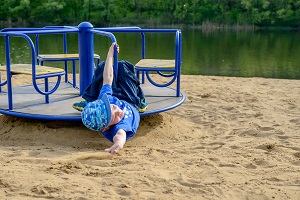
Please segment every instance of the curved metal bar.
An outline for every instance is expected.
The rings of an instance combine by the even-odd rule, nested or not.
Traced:
[[[117,41],[115,37],[112,33],[106,31],[102,31],[98,29],[94,28],[96,29],[91,30],[91,34],[92,33],[99,35],[110,37],[110,38],[112,42],[116,42]]]
[[[47,92],[48,88],[47,85],[45,89],[46,91],[44,92],[43,92],[37,87],[34,88],[38,91],[36,92],[38,92],[43,95],[49,95],[56,91],[58,88],[60,84],[61,80],[61,76],[57,76],[58,79],[55,86],[49,91],[48,90]],[[49,76],[47,77],[43,77],[45,78],[49,78]],[[37,79],[39,79],[38,77]]]
[[[52,74],[50,76],[48,75],[48,77],[52,76],[53,76],[57,75],[58,79],[56,84],[54,88],[53,87],[50,91],[46,91],[49,89],[47,88],[45,88],[45,91],[41,91],[37,84],[36,80],[47,76],[46,75],[38,76],[37,78],[36,73],[36,62],[35,58],[36,58],[34,45],[32,41],[28,35],[22,34],[23,36],[28,42],[31,48],[32,66],[32,79],[33,85],[36,91],[41,94],[43,95],[47,95],[51,94],[55,91],[56,91],[60,83],[61,77],[60,73]]]
[[[110,37],[110,38],[112,42],[113,44],[113,42],[117,42],[116,38],[115,37],[112,33],[104,31],[94,29],[90,31],[92,32],[91,33],[104,36]],[[118,76],[118,69],[117,71],[118,63],[118,54],[116,50],[116,46],[114,49],[114,77],[117,78]]]
[[[185,101],[186,97],[182,92],[181,94],[182,98],[181,99],[178,103],[171,105],[173,106],[165,107],[165,108],[152,111],[143,113],[140,113],[140,116],[145,116],[154,114],[167,111],[177,107],[179,106]]]
[[[141,56],[143,60],[144,59],[146,54],[145,45],[145,36],[144,32],[141,32],[140,30],[141,30],[145,30],[139,27],[135,26],[133,27],[116,27],[100,28],[95,28],[94,30],[108,31],[111,32],[124,32],[123,30],[139,30],[137,31],[127,31],[129,32],[140,32],[142,40],[142,52]],[[126,31],[124,31],[126,32],[128,32]]]
[[[138,27],[125,27],[103,28],[93,28],[93,26],[85,26],[81,27],[79,26],[47,26],[41,29],[40,28],[26,29],[9,29],[1,30],[0,35],[4,35],[8,40],[10,36],[24,37],[28,42],[30,46],[32,54],[32,75],[34,88],[39,90],[38,86],[36,83],[36,79],[47,78],[57,76],[58,78],[56,84],[50,92],[46,88],[48,83],[44,83],[46,92],[39,91],[45,95],[46,103],[49,102],[49,95],[51,91],[57,90],[61,80],[61,75],[66,72],[36,76],[36,51],[30,38],[25,36],[24,34],[28,35],[33,34],[41,35],[42,34],[48,34],[77,32],[80,36],[81,32],[80,28],[87,28],[86,33],[88,34],[83,34],[82,42],[87,41],[88,45],[86,49],[87,51],[80,52],[80,55],[84,54],[88,54],[88,56],[82,56],[88,60],[92,60],[93,46],[93,38],[94,34],[110,37],[112,42],[116,42],[116,39],[113,34],[107,32],[133,32],[140,33],[142,38],[142,58],[146,58],[146,52],[145,47],[146,43],[145,38],[145,33],[149,32],[166,33],[176,33],[175,44],[175,68],[165,69],[154,68],[150,69],[141,68],[141,72],[146,73],[146,76],[153,86],[163,87],[167,87],[177,80],[177,88],[171,90],[176,90],[176,96],[171,96],[175,98],[180,98],[180,101],[172,105],[154,110],[149,111],[151,112],[140,113],[140,115],[148,115],[165,111],[176,107],[183,103],[185,99],[185,95],[180,92],[180,70],[182,62],[182,38],[181,31],[176,29],[141,29]],[[0,113],[15,116],[51,120],[81,120],[81,116],[48,116],[41,114],[32,114],[17,112],[6,109],[0,109]],[[163,84],[157,84],[150,76],[150,72],[154,71],[161,76],[171,78],[170,82]],[[114,67],[117,67],[118,55],[115,47]],[[84,64],[89,67],[80,69],[85,69],[91,67],[90,61]],[[8,60],[8,69],[10,69],[10,64]],[[10,81],[5,80],[6,84]],[[15,35],[11,33],[20,33]],[[90,37],[87,39],[83,37]],[[10,52],[8,50],[8,57]],[[4,83],[0,83],[0,84],[4,85]],[[1,34],[6,32],[6,34]],[[8,32],[13,31],[15,32]]]
[[[49,95],[55,92],[59,86],[61,81],[61,73],[57,73],[59,74],[48,75],[40,76],[34,78],[36,79],[32,78],[33,80],[33,85],[36,91],[41,94],[44,95]],[[48,88],[45,88],[45,91],[41,91],[38,86],[36,82],[37,79],[47,78],[51,77],[55,77],[56,76],[58,78],[55,86],[49,91],[48,90],[47,92]],[[63,73],[62,73],[63,75],[65,74]]]
[[[6,60],[7,66],[7,77],[11,76],[10,65],[10,60],[9,51],[10,53],[8,42],[9,44],[9,36],[23,37],[29,44],[31,50],[32,70],[32,79],[33,85],[36,91],[41,94],[43,95],[47,95],[51,94],[55,91],[56,91],[60,83],[61,77],[60,77],[62,73],[56,73],[49,75],[36,76],[36,62],[35,58],[36,58],[34,45],[30,37],[27,35],[23,33],[9,32],[0,32],[0,35],[4,35],[7,41],[5,42],[7,43],[6,46],[8,45],[7,50],[6,56],[7,56]],[[40,90],[37,84],[36,80],[41,78],[48,77],[52,77],[57,75],[58,79],[56,86],[53,89],[48,92],[44,92]],[[8,83],[8,88],[11,88],[11,84],[9,80]]]
[[[60,76],[64,75],[66,73],[64,72],[59,72],[61,73],[57,73],[42,75],[36,76],[36,79],[40,79],[45,78],[55,77],[59,75]]]
[[[172,76],[174,77],[167,83],[163,84],[159,84],[157,83],[150,77],[149,72],[150,71],[146,71],[145,73],[147,78],[150,83],[158,87],[166,87],[170,85],[175,81],[177,77],[176,76]]]
[[[7,84],[7,80],[5,81],[0,83],[0,86],[3,86]]]
[[[162,71],[168,71],[166,70],[153,69],[149,71],[155,71],[158,74],[164,77],[170,77],[174,76],[174,78],[173,78],[171,82],[173,82],[176,80],[173,80],[177,78],[177,83],[176,85],[177,91],[176,95],[179,96],[180,94],[180,73],[182,61],[182,57],[181,53],[182,49],[182,39],[181,30],[179,29],[141,29],[138,27],[132,27],[120,28],[114,27],[116,28],[99,28],[96,30],[103,30],[113,32],[131,32],[140,33],[142,38],[142,56],[141,54],[142,59],[146,59],[146,48],[145,50],[146,44],[145,33],[175,33],[175,64],[175,68],[169,71],[174,72],[172,75],[167,75],[162,73]],[[146,74],[146,76],[152,84],[163,86],[167,85],[171,85],[169,84],[159,84],[154,82],[150,77],[147,71],[148,71],[147,69],[143,69],[139,70],[139,68],[136,68],[138,77],[140,70],[142,73],[142,83],[146,82],[145,81],[144,74]]]
[[[160,71],[156,71],[156,73],[164,77],[170,77],[175,76],[175,72],[172,74],[165,74]]]

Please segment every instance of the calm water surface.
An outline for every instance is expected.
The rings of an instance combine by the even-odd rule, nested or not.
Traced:
[[[293,31],[265,31],[243,32],[211,32],[207,33],[200,30],[182,30],[183,36],[183,59],[182,74],[205,75],[230,76],[245,77],[262,77],[275,78],[300,79],[300,56],[298,55],[300,51],[300,41],[299,32]],[[173,59],[174,55],[174,39],[173,34],[165,34],[150,33],[146,34],[146,54],[148,58],[156,58]],[[119,59],[124,59],[134,63],[138,62],[141,56],[141,46],[140,35],[137,33],[129,33],[125,34],[119,33],[115,33],[116,37],[121,49]],[[29,63],[31,56],[27,42],[21,38],[11,38],[11,51],[12,63]],[[40,37],[40,53],[62,53],[62,35],[44,35]],[[106,37],[95,35],[95,53],[101,54],[101,60],[105,59],[110,42]],[[68,53],[78,53],[77,34],[70,34],[68,37]],[[0,40],[0,63],[5,64],[3,40]],[[54,64],[50,64],[61,66],[61,64]]]

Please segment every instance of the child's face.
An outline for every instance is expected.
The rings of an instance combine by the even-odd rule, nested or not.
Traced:
[[[111,109],[112,113],[112,116],[111,121],[108,126],[110,126],[118,123],[123,118],[124,114],[124,112],[117,106],[113,104],[110,104]]]

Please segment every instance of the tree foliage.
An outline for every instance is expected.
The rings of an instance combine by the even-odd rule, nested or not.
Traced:
[[[225,24],[240,24],[260,26],[281,26],[298,27],[300,22],[300,0],[203,0],[2,0],[0,4],[0,22],[8,26],[26,26],[51,25],[76,25],[83,21],[88,21],[97,26],[102,26],[120,24],[136,24],[159,25],[176,24],[199,25],[206,22]]]

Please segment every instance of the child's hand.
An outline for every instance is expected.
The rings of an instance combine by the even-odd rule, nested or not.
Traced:
[[[115,41],[114,44],[113,42],[109,49],[108,53],[108,57],[111,57],[112,58],[114,54],[114,47],[116,44],[118,54],[119,52],[119,47]]]
[[[116,44],[117,46],[116,45],[117,49],[116,49],[119,54],[120,49],[118,44]]]

